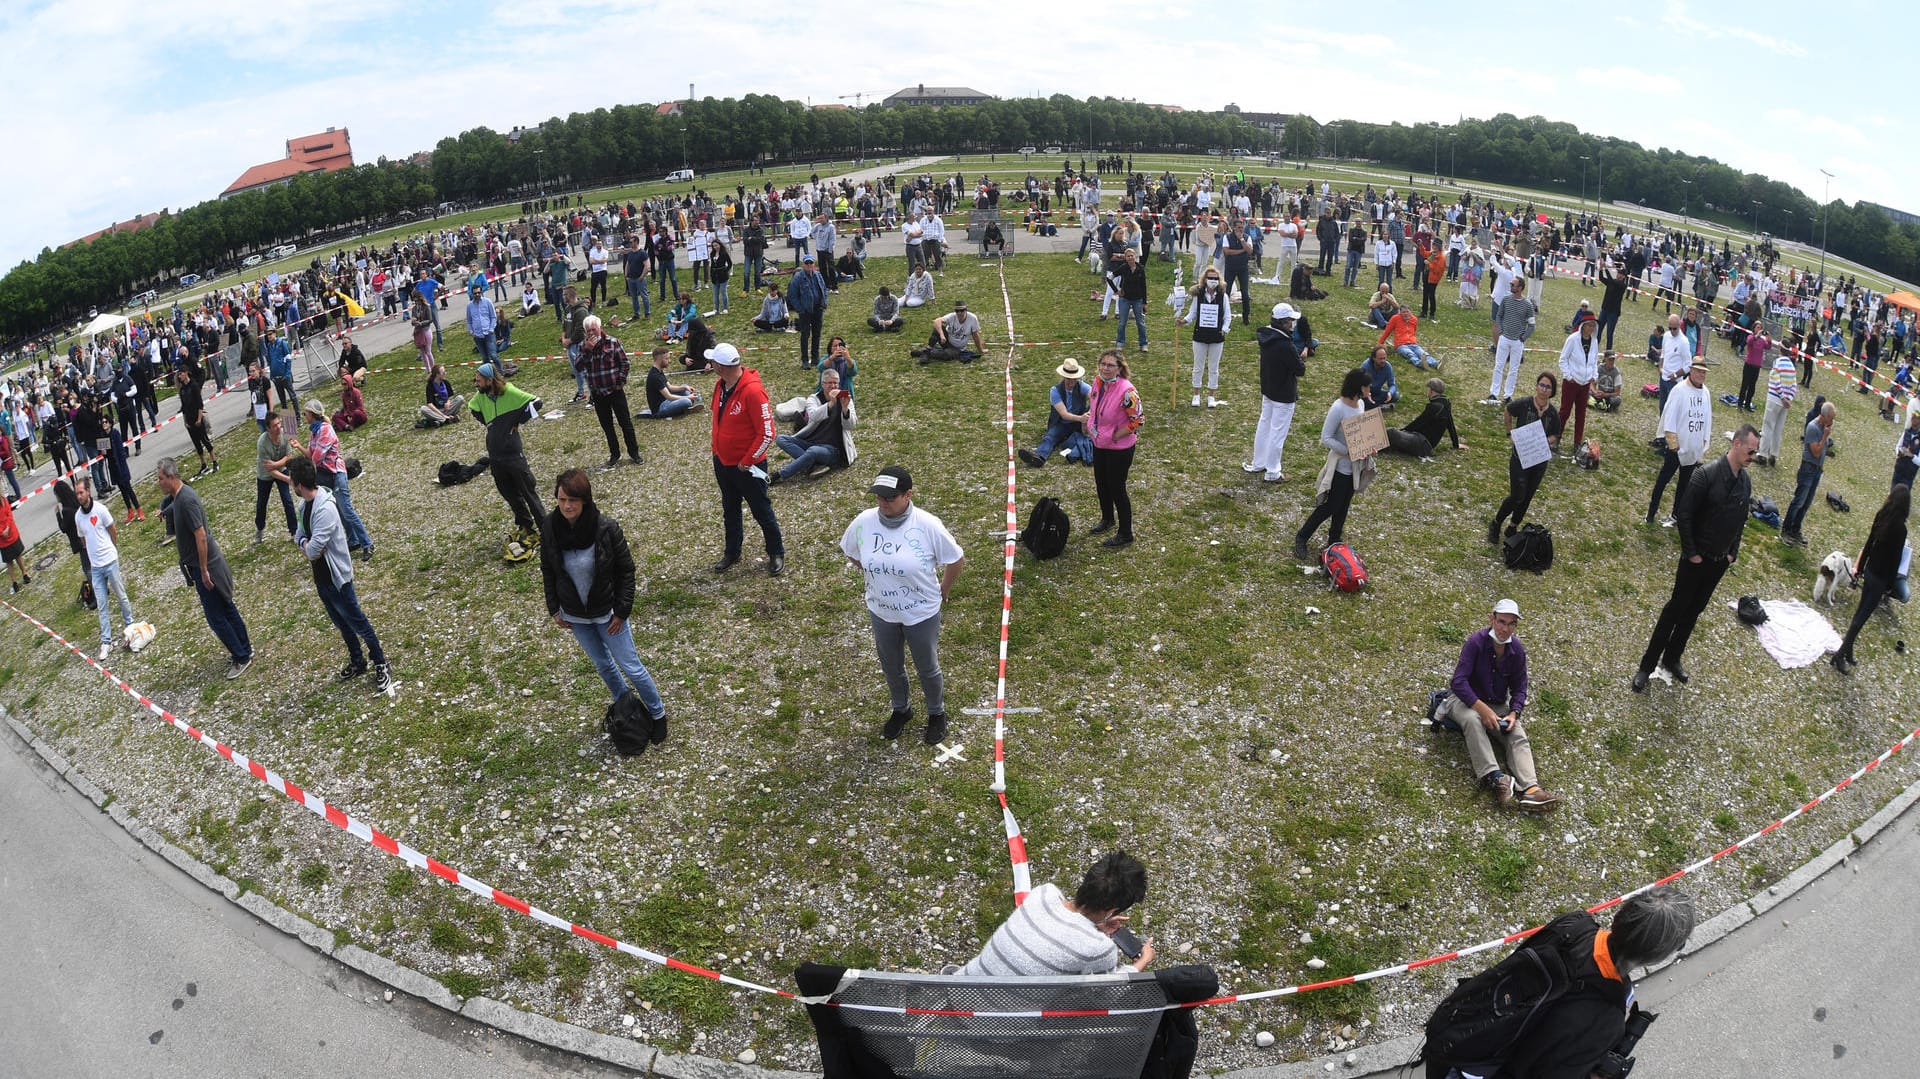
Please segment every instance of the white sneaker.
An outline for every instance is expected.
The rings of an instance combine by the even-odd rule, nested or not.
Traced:
[[[107,660],[111,654],[112,648],[111,644],[103,644],[98,653],[98,657],[99,661],[103,662]]]
[[[1195,394],[1191,397],[1190,404],[1191,407],[1199,407],[1201,403],[1201,398],[1199,394]]]
[[[1263,467],[1251,462],[1245,462],[1241,467],[1243,472],[1250,474],[1261,473],[1265,471]]]
[[[1269,483],[1275,483],[1284,482],[1286,477],[1282,472],[1265,472],[1262,477],[1263,481]]]
[[[1207,408],[1212,409],[1218,407],[1221,402],[1211,395],[1208,395],[1206,403]]]

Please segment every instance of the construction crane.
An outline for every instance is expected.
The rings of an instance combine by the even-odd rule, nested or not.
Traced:
[[[858,91],[853,93],[838,95],[840,100],[854,99],[858,128],[859,150],[859,163],[864,164],[864,112],[862,106],[864,97],[876,97],[881,96],[881,92],[875,91]]]

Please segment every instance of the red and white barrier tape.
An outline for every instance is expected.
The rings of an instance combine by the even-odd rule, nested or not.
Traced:
[[[1015,349],[1009,345],[1004,366],[1006,454],[1006,532],[1003,548],[1002,609],[1000,619],[996,681],[994,751],[994,778],[990,788],[1000,806],[1011,866],[1016,907],[1022,904],[1031,890],[1030,867],[1024,837],[1006,798],[1005,731],[1008,656],[1016,544],[1018,532],[1014,389],[1012,375]],[[1011,302],[1002,262],[997,264],[1009,342],[1016,338]]]
[[[22,495],[16,502],[16,507],[34,496],[48,491],[61,480],[70,478],[90,469],[93,464],[107,459],[107,452],[100,452],[93,457],[81,462],[66,472],[58,474]],[[181,418],[182,414],[177,411],[174,415],[135,435],[135,441],[153,435]],[[207,405],[227,394],[243,387],[244,383],[236,381],[206,400]]]

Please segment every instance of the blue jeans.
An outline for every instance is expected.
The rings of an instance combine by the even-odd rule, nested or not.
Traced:
[[[1782,534],[1799,535],[1803,520],[1811,506],[1823,472],[1823,465],[1819,463],[1810,463],[1803,461],[1800,465],[1796,480],[1795,492],[1782,521]]]
[[[677,298],[679,291],[675,263],[672,258],[660,259],[656,267],[655,278],[659,285],[659,301],[665,303],[668,299],[668,288],[671,287],[673,297]]]
[[[1438,360],[1416,343],[1404,346],[1399,346],[1396,350],[1398,354],[1405,358],[1417,368],[1423,368],[1429,365],[1438,367]]]
[[[588,393],[584,371],[578,363],[581,345],[575,344],[566,346],[566,354],[569,365],[576,378],[576,396],[584,396]]]
[[[650,316],[651,304],[647,291],[645,275],[628,276],[625,282],[627,294],[632,306],[632,318],[637,319]]]
[[[109,591],[118,601],[123,627],[134,623],[134,616],[126,591],[120,564],[118,560],[105,566],[94,565],[88,568],[96,599],[100,629],[100,642],[103,647],[110,646],[114,641],[109,600]]]
[[[231,597],[220,593],[217,589],[207,589],[197,571],[183,566],[182,571],[197,593],[209,627],[235,662],[243,662],[251,658],[253,653],[245,623]]]
[[[1348,250],[1343,276],[1343,287],[1356,287],[1358,270],[1360,263],[1360,252]]]
[[[1383,265],[1376,264],[1378,279],[1378,283],[1382,285],[1391,285],[1394,276],[1395,266],[1391,264]]]
[[[1064,444],[1068,451],[1068,459],[1073,461],[1090,462],[1092,458],[1092,444],[1079,425],[1060,421],[1049,423],[1047,430],[1034,452],[1043,459],[1049,459],[1054,449]]]
[[[763,278],[763,273],[765,261],[763,256],[747,256],[745,263],[746,289],[758,290],[764,287]]]
[[[783,538],[767,490],[766,482],[737,467],[723,464],[716,456],[712,458],[716,482],[722,500],[725,553],[729,558],[738,558],[741,554],[744,538],[742,507],[743,500],[762,530],[766,553],[771,557],[784,557]]]
[[[498,362],[497,348],[493,335],[489,333],[482,335],[473,335],[472,338],[482,363],[493,364]]]
[[[90,462],[92,485],[97,496],[104,496],[111,493],[111,485],[107,475],[104,457],[100,457],[96,443],[91,441],[77,441],[81,455],[80,460],[84,462]]]
[[[346,529],[349,548],[362,547],[371,552],[374,545],[372,539],[352,506],[347,474],[343,471],[333,473],[334,480],[333,493],[343,524]]]
[[[606,624],[570,623],[569,627],[574,637],[594,666],[616,702],[624,695],[630,682],[651,717],[657,719],[665,715],[665,706],[649,673],[638,657],[629,624],[623,626],[618,634],[610,634]]]
[[[1376,329],[1385,329],[1387,322],[1387,318],[1381,308],[1374,308],[1369,310],[1367,317],[1367,321],[1369,325]]]
[[[335,586],[328,581],[316,578],[316,587],[329,617],[341,634],[349,652],[350,661],[356,666],[364,666],[361,641],[365,640],[367,655],[375,666],[385,665],[386,659],[376,633],[358,603],[353,582]]]
[[[1144,300],[1118,299],[1117,314],[1116,345],[1125,346],[1127,325],[1130,314],[1138,328],[1139,345],[1143,348],[1147,346],[1147,333],[1144,315]]]
[[[799,440],[796,436],[782,434],[776,436],[776,442],[781,450],[789,454],[794,459],[791,463],[779,470],[779,475],[783,480],[797,475],[803,475],[819,465],[835,466],[840,462],[841,454],[836,448],[828,445],[809,445]]]
[[[717,312],[724,313],[729,310],[729,282],[714,282],[710,285],[714,307]]]
[[[1619,319],[1619,312],[1608,312],[1603,310],[1598,316],[1596,338],[1604,334],[1604,348],[1610,352],[1613,348],[1614,331]]]
[[[690,398],[664,399],[660,406],[651,413],[656,418],[665,418],[678,415],[690,410],[696,402]]]

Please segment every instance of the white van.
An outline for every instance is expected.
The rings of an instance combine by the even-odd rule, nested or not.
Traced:
[[[254,254],[248,256],[242,260],[242,266],[248,268],[254,267],[260,265],[264,260],[264,256],[258,254]]]
[[[283,259],[292,256],[298,250],[295,244],[287,243],[275,247],[269,250],[268,257],[274,259]]]
[[[666,183],[690,183],[696,178],[692,169],[683,168],[670,172],[665,178]]]

